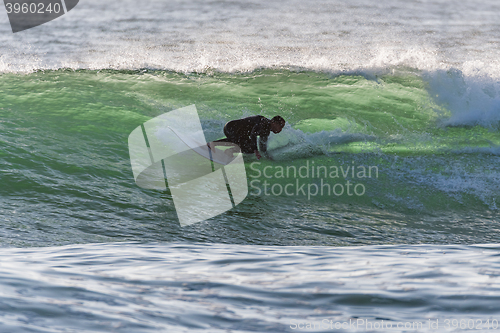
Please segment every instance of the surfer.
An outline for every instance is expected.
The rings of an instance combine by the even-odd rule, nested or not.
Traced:
[[[280,133],[285,125],[285,120],[279,115],[274,117],[270,120],[260,115],[258,115],[230,121],[224,125],[224,132],[226,138],[212,142],[208,145],[211,148],[218,145],[228,145],[236,144],[238,147],[228,149],[224,152],[231,155],[241,149],[242,153],[249,154],[255,153],[256,158],[258,159],[262,158],[257,147],[257,136],[260,136],[259,147],[263,154],[269,157],[267,153],[267,143],[268,137],[271,131],[274,133]]]

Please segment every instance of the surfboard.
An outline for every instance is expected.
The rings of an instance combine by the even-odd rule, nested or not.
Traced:
[[[200,155],[214,162],[222,165],[226,165],[230,163],[236,157],[231,157],[222,150],[218,149],[215,147],[209,148],[206,143],[199,142],[191,137],[183,135],[172,128],[168,127],[179,139],[191,149]]]

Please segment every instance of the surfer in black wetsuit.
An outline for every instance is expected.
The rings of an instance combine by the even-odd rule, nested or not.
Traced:
[[[280,133],[285,125],[285,120],[280,116],[275,116],[270,120],[260,115],[257,115],[241,119],[229,121],[224,127],[224,131],[226,138],[212,142],[208,145],[211,147],[218,145],[234,144],[238,145],[242,152],[248,154],[256,153],[255,154],[258,160],[261,156],[257,147],[257,136],[260,136],[259,145],[262,152],[267,155],[267,140],[271,131],[274,133]],[[226,150],[226,153],[231,154],[239,150],[237,146],[236,147]]]

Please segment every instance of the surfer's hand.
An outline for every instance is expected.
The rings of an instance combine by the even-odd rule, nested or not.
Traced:
[[[258,160],[262,157],[261,156],[258,150],[253,151],[255,152],[255,156],[256,156]]]

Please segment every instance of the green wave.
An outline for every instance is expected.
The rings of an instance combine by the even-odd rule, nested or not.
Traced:
[[[272,212],[277,216],[290,216],[290,212],[342,211],[349,216],[392,224],[399,219],[410,219],[418,230],[418,219],[427,214],[427,224],[435,218],[453,219],[454,214],[468,214],[482,221],[489,221],[498,208],[500,176],[498,172],[500,136],[495,127],[476,126],[444,127],[441,121],[453,112],[445,105],[436,101],[423,74],[410,70],[380,75],[369,73],[327,73],[281,70],[261,70],[249,73],[184,74],[164,71],[59,70],[22,74],[0,74],[0,170],[2,179],[0,212],[23,211],[7,222],[6,230],[16,230],[28,218],[42,225],[42,234],[55,225],[67,226],[66,221],[71,221],[67,237],[69,243],[131,239],[122,235],[137,229],[136,221],[161,219],[171,227],[176,223],[175,212],[170,194],[140,189],[134,184],[128,153],[127,140],[130,132],[148,120],[174,109],[193,104],[197,106],[207,140],[221,138],[224,123],[232,119],[258,114],[270,117],[280,113],[288,122],[283,132],[270,138],[270,151],[275,161],[262,160],[261,167],[284,167],[313,162],[317,165],[345,167],[351,165],[377,166],[380,177],[360,180],[367,189],[363,196],[315,196],[308,198],[301,195],[249,196],[241,207],[229,214],[240,214],[254,223],[264,223],[264,215]],[[123,225],[126,231],[111,231],[101,226],[105,222],[112,226]],[[142,230],[136,234],[155,240],[156,234]],[[256,158],[246,156],[246,165],[248,174]],[[291,180],[274,178],[269,181],[284,186]],[[321,184],[321,178],[304,181]],[[18,236],[7,231],[7,240]],[[353,177],[342,177],[338,181],[343,183]],[[229,215],[222,215],[221,221],[227,220]],[[333,187],[338,180],[330,179]]]

